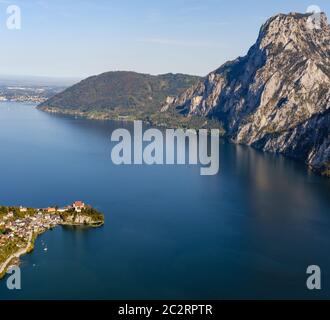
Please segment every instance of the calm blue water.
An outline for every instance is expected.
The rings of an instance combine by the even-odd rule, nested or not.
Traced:
[[[98,122],[46,114],[29,105],[10,103],[0,103],[0,203],[6,205],[22,205],[40,207],[56,204],[62,205],[81,199],[103,211],[107,217],[105,227],[98,229],[82,229],[58,228],[39,237],[34,252],[22,258],[22,291],[16,292],[7,291],[4,279],[0,284],[0,299],[156,299],[291,298],[330,298],[330,181],[310,173],[304,166],[288,159],[221,142],[221,171],[217,177],[200,177],[199,167],[183,166],[141,166],[119,167],[112,165],[110,136],[113,129],[124,126],[131,129],[131,125],[109,122]],[[306,291],[306,266],[318,264],[323,270],[323,290],[317,293]],[[43,251],[41,241],[47,244],[48,252]]]

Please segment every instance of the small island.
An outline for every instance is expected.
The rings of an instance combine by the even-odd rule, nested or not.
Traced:
[[[101,227],[104,223],[104,215],[99,212],[95,209],[81,201],[76,201],[71,205],[61,208],[57,206],[40,209],[22,207],[14,207],[0,206],[0,279],[4,277],[9,266],[18,263],[20,255],[21,256],[34,250],[34,243],[37,237],[48,230],[60,225],[73,226]]]

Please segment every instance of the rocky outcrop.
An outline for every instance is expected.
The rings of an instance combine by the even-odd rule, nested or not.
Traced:
[[[100,226],[104,224],[104,216],[100,214],[99,215],[73,212],[75,213],[73,213],[65,214],[62,218],[62,225],[81,226],[85,225],[86,226]]]
[[[322,172],[329,172],[330,166],[330,136],[329,132],[330,84],[330,29],[325,14],[321,14],[318,27],[312,23],[310,14],[291,13],[287,15],[280,14],[268,20],[262,27],[256,43],[249,51],[247,55],[226,63],[176,98],[169,97],[162,108],[162,112],[176,111],[186,117],[198,115],[204,117],[217,119],[223,122],[228,136],[236,143],[246,144],[265,151],[277,152],[304,161],[313,168]]]
[[[99,226],[104,224],[104,221],[102,220],[95,220],[93,219],[89,216],[82,215],[78,215],[76,216],[72,215],[65,219],[65,221],[61,224],[66,225],[77,226],[81,225],[92,226]]]

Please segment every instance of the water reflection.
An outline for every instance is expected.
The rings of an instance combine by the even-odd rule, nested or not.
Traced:
[[[0,281],[0,297],[24,299],[79,299],[124,299],[163,298],[170,299],[269,298],[330,297],[330,285],[327,280],[330,269],[330,215],[330,181],[309,172],[304,165],[283,157],[259,152],[247,147],[220,142],[220,173],[216,176],[202,177],[197,166],[113,166],[110,156],[110,133],[119,126],[133,131],[133,123],[101,122],[47,114],[36,110],[29,106],[10,104],[5,107],[0,105],[0,145],[4,151],[0,158],[1,181],[0,188],[0,203],[43,207],[54,203],[63,205],[81,198],[106,213],[105,227],[94,230],[57,228],[38,239],[35,251],[22,259],[24,283],[22,292],[11,293]],[[311,264],[319,264],[324,271],[324,290],[317,294],[306,291],[306,267]],[[44,252],[40,241],[47,243],[48,253]]]

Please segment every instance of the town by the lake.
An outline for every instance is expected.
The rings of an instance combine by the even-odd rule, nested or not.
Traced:
[[[86,226],[98,227],[104,224],[104,216],[95,209],[81,201],[76,201],[70,205],[63,207],[56,206],[44,208],[28,208],[22,206],[18,207],[0,206],[0,278],[4,276],[6,271],[11,264],[17,263],[20,256],[33,250],[34,242],[37,236],[59,225]]]

